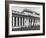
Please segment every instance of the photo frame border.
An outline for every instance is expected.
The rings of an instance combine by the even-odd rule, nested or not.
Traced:
[[[18,1],[5,1],[5,37],[18,37],[29,36],[36,36],[45,35],[45,3],[39,2],[30,2]],[[9,11],[8,8],[9,10],[9,5],[10,3],[13,4],[17,3],[28,4],[40,5],[43,5],[43,33],[32,34],[28,34],[18,35],[8,35],[9,33],[9,28],[8,25],[9,27],[8,21],[9,23],[8,19],[9,21],[9,13],[8,15]]]

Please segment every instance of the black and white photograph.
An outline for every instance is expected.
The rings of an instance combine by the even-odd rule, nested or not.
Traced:
[[[31,34],[40,34],[41,33],[42,35],[43,31],[44,27],[43,29],[44,25],[43,27],[43,4],[42,3],[40,4],[41,3],[37,4],[31,3],[29,4],[25,2],[26,3],[10,3],[8,7],[9,7],[8,10],[9,13],[7,14],[9,14],[8,19],[9,19],[8,22],[8,28],[9,32],[8,30],[9,34],[7,35],[18,35]]]
[[[28,30],[26,31],[31,30],[40,30],[40,7],[26,7],[16,6],[12,6],[11,10],[12,8],[12,31],[25,31]],[[36,10],[37,10],[37,11],[36,12]]]

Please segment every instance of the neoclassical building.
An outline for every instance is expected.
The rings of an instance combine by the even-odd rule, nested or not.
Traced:
[[[36,26],[40,25],[40,14],[37,13],[33,11],[27,10],[29,9],[25,9],[21,12],[20,12],[12,10],[12,26],[16,28],[25,27],[32,26]]]

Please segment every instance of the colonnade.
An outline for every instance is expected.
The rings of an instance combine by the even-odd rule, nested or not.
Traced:
[[[35,26],[40,25],[40,20],[32,18],[20,17],[14,17],[13,15],[12,20],[13,24],[12,22],[13,27],[21,27],[27,25]]]

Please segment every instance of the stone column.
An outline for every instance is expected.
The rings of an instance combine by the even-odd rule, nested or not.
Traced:
[[[35,26],[37,26],[37,19],[35,19]]]
[[[29,23],[31,27],[31,18],[29,18]]]
[[[14,17],[12,17],[12,25],[14,28],[15,20],[14,22]]]
[[[23,22],[23,16],[22,19],[22,27],[23,25],[24,20]]]
[[[23,18],[23,27],[24,25],[24,16]]]
[[[35,18],[34,20],[34,27],[35,25]]]
[[[18,27],[18,17],[16,17],[16,27]]]
[[[33,21],[32,21],[32,26],[33,26]],[[33,19],[32,19],[33,20]]]
[[[16,26],[16,17],[14,17],[14,26]]]
[[[21,25],[21,18],[19,16],[19,28]]]

